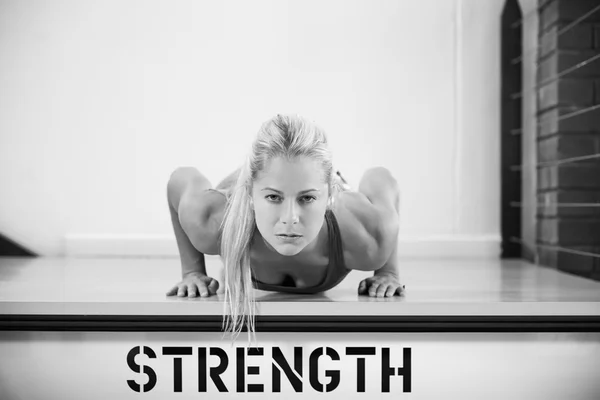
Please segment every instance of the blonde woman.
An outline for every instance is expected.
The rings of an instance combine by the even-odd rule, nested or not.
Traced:
[[[322,292],[337,286],[351,270],[374,271],[373,276],[361,281],[357,294],[378,297],[402,295],[405,287],[400,284],[397,260],[397,240],[399,225],[399,193],[397,181],[384,167],[369,168],[364,174],[356,191],[350,190],[341,175],[334,170],[326,135],[316,124],[300,116],[278,115],[262,125],[242,166],[213,189],[211,183],[195,168],[178,168],[170,177],[167,188],[171,216],[182,264],[182,279],[166,295],[204,297],[216,294],[220,283],[206,274],[204,254],[220,255],[224,265],[224,299],[228,318],[226,330],[236,336],[246,323],[250,333],[254,332],[254,289],[305,294]]]

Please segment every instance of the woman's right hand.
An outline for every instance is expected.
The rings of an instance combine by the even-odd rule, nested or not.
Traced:
[[[181,282],[177,284],[166,293],[167,296],[176,295],[179,297],[195,297],[198,295],[201,297],[208,297],[211,295],[216,294],[219,284],[217,280],[198,272],[191,272],[184,277]]]

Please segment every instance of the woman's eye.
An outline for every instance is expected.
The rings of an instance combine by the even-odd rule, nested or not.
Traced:
[[[313,196],[303,196],[302,198],[303,202],[307,203],[311,203],[317,199]],[[281,198],[277,195],[267,195],[265,198],[271,201],[277,201]]]

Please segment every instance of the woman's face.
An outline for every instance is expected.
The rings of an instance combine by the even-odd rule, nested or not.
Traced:
[[[324,223],[324,216],[328,199],[328,186],[324,181],[322,168],[319,163],[309,158],[301,157],[288,161],[283,158],[279,157],[271,160],[253,183],[252,194],[257,227],[268,247],[282,255],[292,256],[297,254],[309,245],[313,245]],[[299,235],[293,238],[281,235]]]

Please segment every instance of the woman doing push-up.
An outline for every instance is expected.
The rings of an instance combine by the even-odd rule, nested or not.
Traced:
[[[399,191],[397,181],[385,167],[369,168],[362,177],[356,191],[349,188],[341,174],[334,170],[326,133],[314,123],[300,116],[278,115],[262,125],[243,164],[214,189],[208,179],[195,168],[181,166],[172,173],[167,186],[168,201],[182,266],[182,279],[166,295],[206,297],[217,293],[219,282],[206,274],[204,255],[220,255],[224,265],[224,298],[229,316],[227,329],[233,333],[241,330],[246,316],[250,331],[254,331],[254,289],[303,294],[324,292],[338,285],[351,270],[373,271],[373,275],[359,283],[358,295],[385,297],[403,294],[404,288],[400,283],[397,256],[397,241],[399,229]]]

